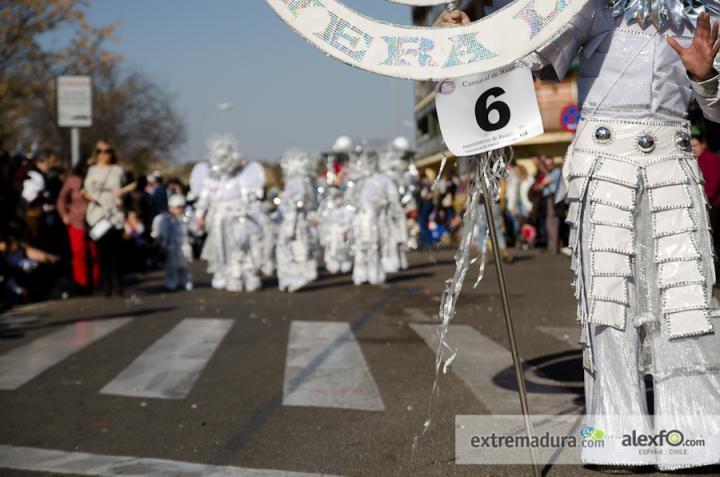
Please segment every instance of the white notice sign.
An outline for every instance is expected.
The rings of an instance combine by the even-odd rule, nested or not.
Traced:
[[[443,138],[450,151],[458,157],[475,155],[487,151],[504,147],[539,135],[544,132],[530,69],[523,67],[508,67],[490,72],[441,82],[437,87],[436,104]]]
[[[92,124],[92,86],[91,77],[87,76],[61,76],[57,78],[57,93],[58,125],[61,127],[90,127]]]

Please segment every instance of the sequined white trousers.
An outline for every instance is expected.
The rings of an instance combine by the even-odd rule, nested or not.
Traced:
[[[720,461],[720,447],[708,446],[703,455],[684,461],[658,453],[639,454],[637,449],[620,446],[620,437],[633,431],[646,434],[665,428],[720,437],[720,414],[720,336],[712,296],[714,274],[709,223],[701,173],[689,145],[689,132],[687,123],[628,122],[595,118],[581,121],[562,173],[570,206],[567,220],[571,227],[572,265],[586,372],[586,413],[594,417],[594,424],[608,435],[610,447],[603,452],[583,451],[583,459],[588,463],[654,465],[664,469],[696,466]],[[654,417],[649,416],[643,374],[653,375]]]

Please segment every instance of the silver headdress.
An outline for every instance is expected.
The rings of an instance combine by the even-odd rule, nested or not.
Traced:
[[[652,23],[659,29],[671,25],[676,28],[681,28],[686,21],[689,26],[694,28],[700,13],[707,12],[716,16],[720,16],[720,2],[716,0],[608,0],[607,4],[614,17],[624,16],[627,22],[637,22],[644,28]]]
[[[232,135],[228,134],[217,134],[210,137],[207,144],[207,157],[212,170],[217,173],[224,174],[231,174],[236,170],[242,167],[246,162],[245,158],[239,151],[238,143]]]
[[[288,178],[294,176],[307,176],[311,177],[314,176],[318,156],[308,151],[300,149],[290,149],[283,153],[280,164],[285,178]]]
[[[406,137],[398,137],[393,140],[391,144],[387,147],[380,151],[379,171],[399,179],[408,167],[407,157],[410,155],[410,144]]]
[[[351,153],[349,172],[349,177],[351,180],[356,181],[370,176],[378,171],[378,157],[376,152],[365,150],[358,146],[353,153]]]
[[[339,136],[336,140],[332,148],[333,152],[340,153],[348,153],[352,150],[353,146],[353,142],[351,138],[347,136]]]

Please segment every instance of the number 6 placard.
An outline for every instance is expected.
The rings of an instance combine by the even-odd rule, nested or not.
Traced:
[[[469,156],[510,145],[543,134],[542,120],[537,102],[531,71],[524,67],[510,67],[481,74],[441,82],[437,87],[436,104],[443,137],[449,150],[456,156]]]

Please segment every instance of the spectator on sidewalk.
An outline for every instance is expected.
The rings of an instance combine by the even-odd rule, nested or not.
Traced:
[[[547,218],[546,203],[543,192],[546,173],[544,162],[540,156],[534,156],[532,160],[536,170],[532,185],[529,192],[529,198],[532,204],[531,212],[529,223],[535,228],[534,241],[534,246],[540,248],[546,247],[548,239],[547,235],[546,218]]]
[[[71,261],[72,277],[81,294],[90,294],[99,283],[100,277],[100,270],[95,243],[89,238],[85,223],[88,202],[82,193],[83,183],[86,164],[82,161],[74,167],[59,193],[56,207],[63,223],[66,227],[69,240],[72,257]]]
[[[39,236],[32,245],[53,254],[60,256],[64,264],[69,267],[70,257],[68,240],[65,227],[57,210],[57,200],[66,178],[66,173],[54,151],[45,149],[35,161],[35,167],[44,177],[44,187],[40,194],[40,203],[42,210],[42,216],[39,232]]]
[[[162,177],[159,171],[155,171],[146,177],[147,181],[146,191],[150,197],[151,209],[151,221],[158,215],[168,211],[168,203],[167,192],[162,183]]]
[[[698,135],[693,135],[692,139],[694,151],[698,159],[698,164],[703,175],[705,192],[708,198],[708,202],[711,207],[710,212],[710,225],[713,231],[713,237],[714,251],[718,252],[720,244],[720,157],[707,148],[707,144],[703,137]],[[720,265],[716,256],[715,261],[716,283],[720,277]]]
[[[134,211],[142,222],[147,234],[146,238],[149,238],[149,233],[152,222],[152,204],[150,195],[146,192],[147,184],[147,179],[144,175],[137,179],[135,188],[127,193],[123,199],[123,204],[125,212]],[[128,181],[132,181],[132,173],[128,173],[127,176]]]
[[[0,224],[0,232],[7,231],[14,225],[19,227],[18,207],[20,196],[15,179],[18,163],[5,148],[4,143],[0,140],[0,216],[2,220]]]
[[[190,291],[193,287],[192,277],[188,266],[192,260],[192,248],[189,240],[188,225],[183,219],[184,212],[186,204],[185,197],[176,193],[169,198],[169,210],[155,217],[152,226],[152,235],[164,252],[165,272],[165,288],[169,291],[173,291],[179,288]]]
[[[542,183],[542,195],[545,206],[545,222],[547,241],[547,250],[554,255],[560,251],[560,242],[559,238],[560,230],[560,221],[555,204],[555,196],[559,183],[561,175],[561,169],[555,165],[554,161],[551,157],[543,156],[543,163],[546,173]]]
[[[22,218],[26,226],[27,234],[27,240],[34,245],[41,235],[41,227],[43,219],[43,192],[46,186],[45,175],[43,172],[45,161],[42,157],[37,160],[33,162],[26,161],[24,169],[19,170],[16,176],[22,184],[21,188],[22,208],[23,209]]]
[[[173,178],[167,182],[166,192],[168,197],[170,197],[173,195],[182,195],[183,197],[187,194],[187,190],[181,181],[177,178]]]
[[[97,142],[93,157],[93,164],[89,169],[84,182],[83,194],[88,202],[86,218],[89,227],[96,227],[97,235],[95,239],[100,263],[101,279],[106,297],[111,296],[113,291],[119,295],[123,293],[120,265],[120,251],[122,247],[122,231],[124,219],[124,215],[119,205],[124,193],[122,189],[125,176],[123,169],[118,164],[117,153],[107,140],[101,140]]]
[[[145,225],[139,213],[133,209],[126,209],[123,227],[124,255],[128,259],[124,261],[122,268],[122,272],[141,272],[154,268],[157,258],[153,255],[151,258],[151,238],[149,230]]]
[[[504,262],[513,264],[514,258],[508,250],[504,233],[502,229],[503,223],[500,203],[492,202],[491,207],[492,213],[495,224],[495,228],[498,241],[497,244],[492,243],[491,236],[489,229],[490,221],[486,215],[485,206],[485,198],[482,194],[477,205],[478,209],[478,222],[475,231],[479,255],[485,254],[487,245],[497,246]]]
[[[57,265],[60,259],[57,255],[51,254],[22,242],[11,235],[0,235],[0,276],[3,280],[0,284],[2,288],[0,295],[4,295],[4,300],[8,300],[10,305],[25,303],[34,300],[45,299],[53,286],[55,279],[58,274]]]
[[[532,204],[529,198],[529,191],[533,183],[533,179],[529,176],[526,168],[519,164],[511,163],[508,168],[509,173],[506,183],[505,200],[510,228],[508,235],[512,237],[517,247],[522,243],[522,236],[521,232],[522,228],[527,222],[532,209]]]
[[[420,249],[424,249],[431,248],[433,243],[430,227],[431,218],[434,209],[433,196],[430,186],[426,184],[423,184],[420,189],[418,201],[418,217],[417,221],[419,228],[419,245]]]

